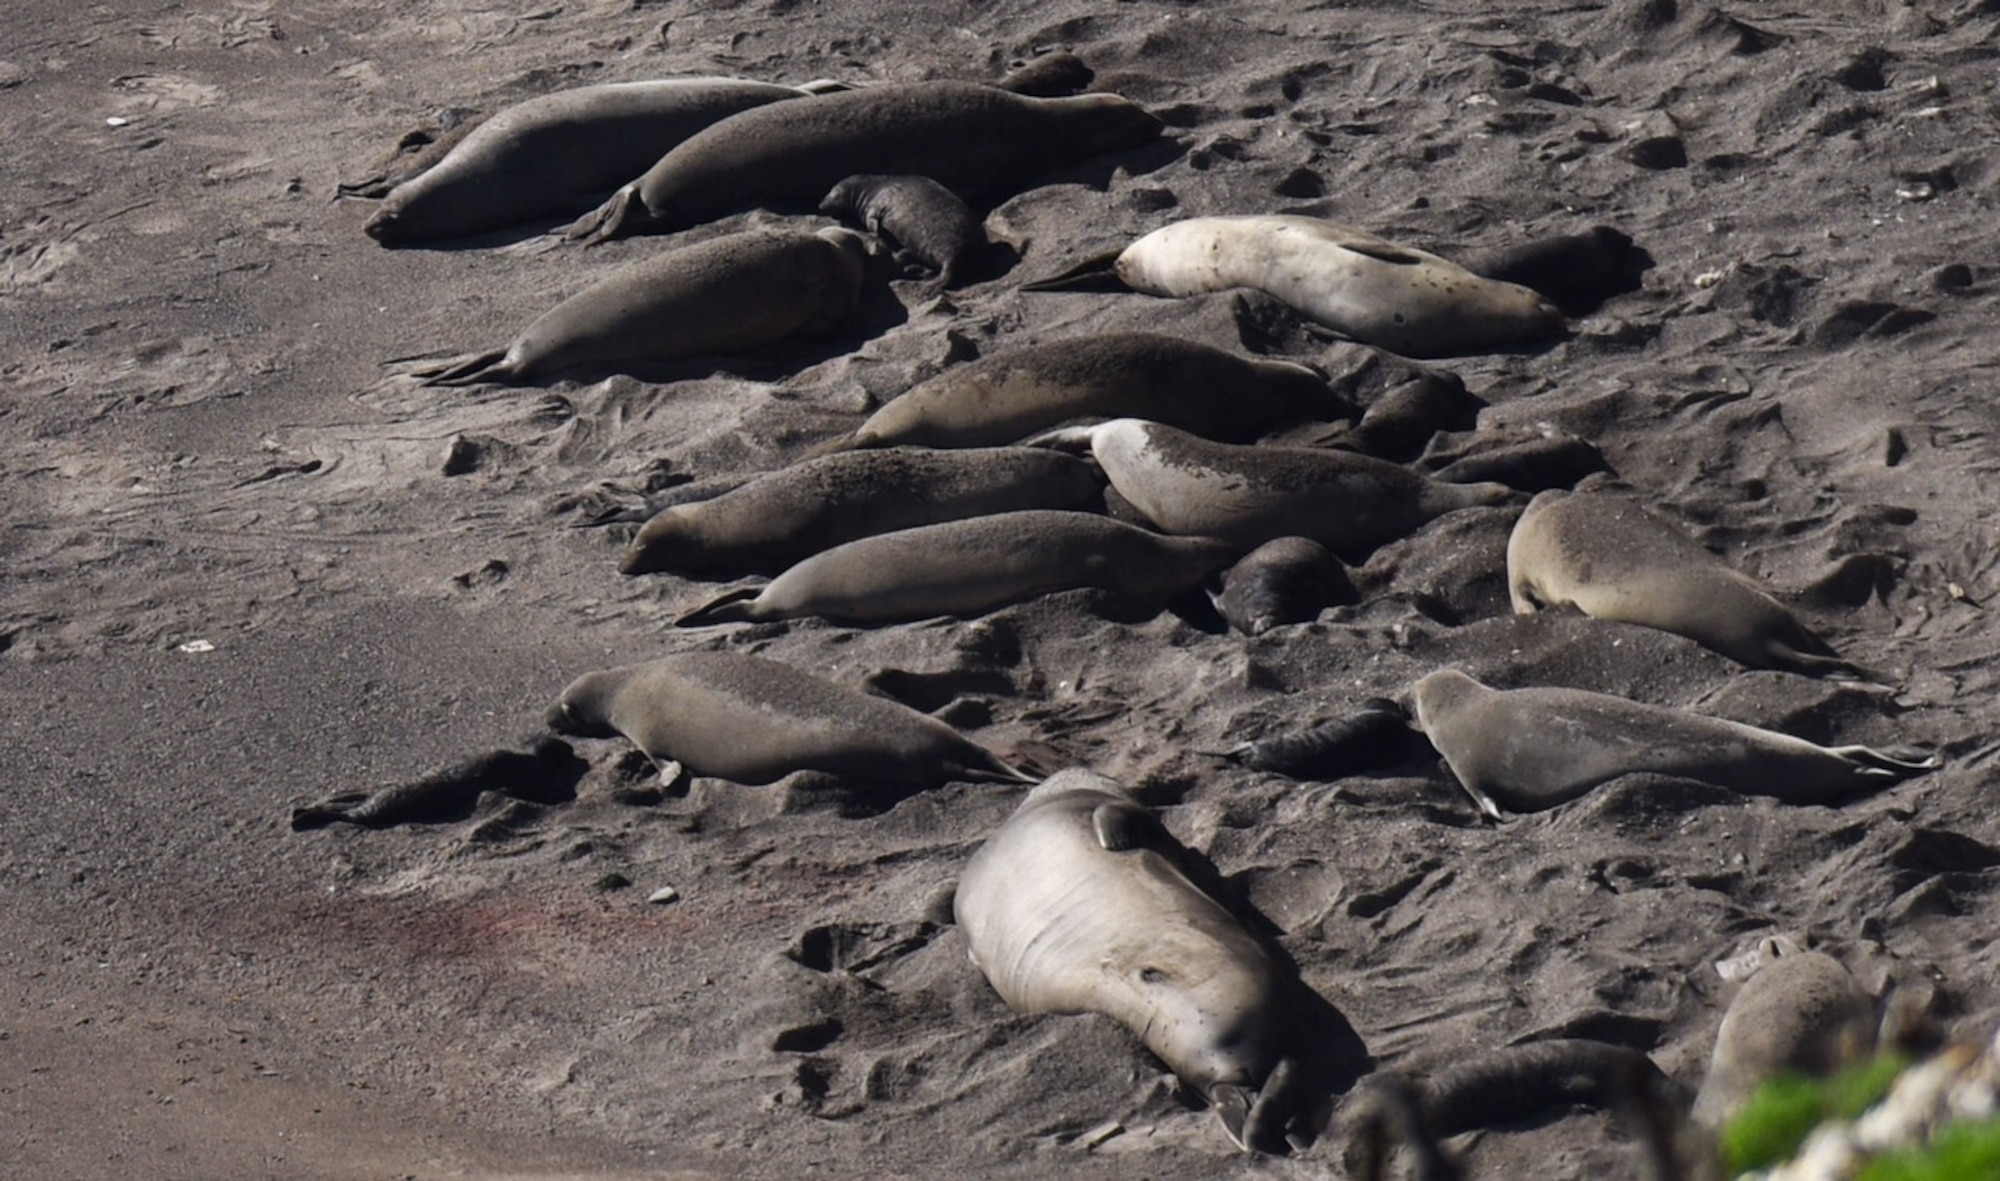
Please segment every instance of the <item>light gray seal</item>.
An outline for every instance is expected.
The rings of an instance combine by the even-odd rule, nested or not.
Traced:
[[[800,334],[825,334],[846,319],[858,302],[865,274],[866,244],[860,236],[842,227],[816,231],[756,230],[728,234],[666,252],[624,267],[541,315],[508,346],[413,372],[427,385],[532,384],[578,369],[632,373],[693,356],[749,352]]]
[[[1729,1004],[1692,1111],[1696,1122],[1717,1130],[1735,1115],[1762,1083],[1784,1072],[1824,1076],[1857,1061],[1872,1049],[1876,1027],[1873,1001],[1844,965],[1826,953],[1803,950],[1790,937],[1763,938],[1758,948],[1759,965]]]
[[[950,615],[971,617],[1017,602],[1065,590],[1094,587],[1159,603],[1188,591],[1235,560],[1236,550],[1226,542],[1205,538],[1164,536],[1097,514],[1055,511],[1022,511],[964,519],[861,538],[808,558],[763,586],[733,590],[674,621],[681,627],[819,616],[845,623],[875,625]]]
[[[548,712],[547,725],[559,734],[596,738],[625,737],[656,763],[677,762],[693,775],[715,777],[751,785],[768,784],[797,771],[814,771],[925,788],[956,780],[1032,783],[1035,777],[1011,765],[941,721],[894,702],[841,686],[767,658],[730,652],[698,652],[585,674],[569,685]]]
[[[929,177],[861,175],[840,180],[828,193],[819,206],[821,212],[850,221],[869,232],[893,240],[906,254],[935,272],[938,289],[952,287],[962,267],[987,245],[983,229],[963,199]]]
[[[1107,152],[1140,146],[1158,137],[1162,123],[1136,104],[1110,93],[1038,99],[972,82],[930,81],[874,86],[823,96],[788,110],[752,109],[722,120],[670,150],[641,176],[570,228],[570,237],[592,244],[640,230],[665,231],[695,225],[753,205],[812,205],[845,177],[864,174],[923,175],[967,197],[1012,194],[1037,177]]]
[[[1353,418],[1358,409],[1313,368],[1293,362],[1247,357],[1194,341],[1152,333],[1120,333],[1062,339],[1018,348],[947,369],[879,408],[851,435],[820,450],[910,445],[944,448],[988,446],[1014,442],[1074,419],[1088,417],[1134,417],[1163,422],[1209,438],[1246,443],[1292,421]]]
[[[1386,461],[1346,451],[1302,447],[1246,446],[1215,443],[1158,423],[1123,418],[1094,426],[1065,428],[1030,441],[1037,445],[1089,450],[1117,492],[1155,526],[1171,533],[1219,537],[1248,550],[1279,537],[1297,536],[1316,541],[1347,561],[1359,561],[1379,545],[1408,535],[1438,516],[1461,508],[1505,503],[1515,496],[1500,484],[1447,485]]]
[[[394,188],[363,228],[386,247],[474,235],[542,218],[575,216],[651,165],[675,145],[719,120],[758,106],[808,95],[809,89],[722,77],[704,77],[585,86],[545,95],[510,106],[475,127],[428,170]]]
[[[1261,290],[1318,324],[1351,340],[1414,358],[1440,358],[1521,349],[1552,343],[1567,332],[1563,313],[1538,292],[1515,284],[1484,278],[1441,257],[1315,218],[1291,215],[1196,217],[1173,223],[1140,238],[1108,261],[1110,274],[1127,289],[1156,296],[1181,297],[1239,288]],[[1058,290],[1094,279],[1107,263],[1099,257],[1053,279],[1025,286],[1029,290]]]
[[[858,538],[952,520],[1030,509],[1081,510],[1102,506],[1102,484],[1089,464],[1070,456],[1035,448],[981,448],[952,451],[896,448],[822,456],[761,475],[717,497],[665,508],[647,520],[623,554],[619,569],[629,575],[664,572],[695,579],[777,574],[815,554]]]
[[[1937,757],[1904,757],[1861,746],[1824,747],[1780,732],[1600,693],[1564,688],[1492,689],[1457,669],[1441,669],[1416,681],[1413,692],[1417,722],[1454,775],[1487,815],[1498,819],[1501,806],[1516,812],[1540,811],[1574,799],[1623,774],[1651,773],[1695,780],[1737,792],[1768,796],[1793,804],[1834,804],[1938,767]]]
[[[1101,1013],[1129,1027],[1177,1076],[1216,1106],[1232,1139],[1248,1148],[1266,1148],[1282,1137],[1289,1099],[1284,1084],[1303,1073],[1292,1055],[1301,1037],[1292,1020],[1303,985],[1287,965],[1187,875],[1184,848],[1113,780],[1079,768],[1054,775],[1031,792],[1010,819],[972,856],[959,880],[953,907],[971,959],[1010,1007],[1022,1013]]]
[[[1841,657],[1768,592],[1631,497],[1611,493],[1548,491],[1538,494],[1515,525],[1507,547],[1508,584],[1514,612],[1528,615],[1545,608],[1574,608],[1589,616],[1647,626],[1682,635],[1749,667],[1779,669],[1809,675],[1863,676],[1863,671]]]

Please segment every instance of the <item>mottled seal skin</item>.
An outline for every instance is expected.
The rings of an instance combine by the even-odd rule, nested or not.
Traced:
[[[1358,597],[1345,568],[1324,546],[1303,537],[1284,537],[1267,542],[1247,554],[1226,573],[1217,605],[1225,618],[1238,632],[1257,637],[1279,625],[1313,621],[1325,607],[1355,603]]]
[[[1278,1083],[1297,1076],[1297,1066],[1286,1062],[1300,1036],[1291,1021],[1302,985],[1292,971],[1227,910],[1194,883],[1183,868],[1186,852],[1149,812],[1138,806],[1115,781],[1082,769],[1060,772],[1030,792],[1013,816],[972,856],[958,883],[953,907],[972,960],[1010,1007],[1024,1013],[1101,1013],[1127,1026],[1182,1080],[1211,1100],[1237,1144],[1256,1149],[1281,1148],[1287,1099]]]
[[[623,268],[539,317],[507,347],[413,373],[427,385],[530,384],[577,370],[628,372],[694,356],[750,352],[796,335],[829,332],[849,315],[858,302],[865,273],[866,242],[851,230],[831,228],[814,232],[757,230],[728,234],[667,252]]]
[[[850,221],[871,233],[891,239],[916,260],[937,273],[937,286],[946,289],[954,284],[962,267],[987,245],[983,229],[965,202],[950,190],[925,176],[851,176],[837,183],[820,204],[820,212]]]
[[[739,79],[711,77],[586,86],[543,96],[505,108],[473,129],[434,166],[393,189],[364,227],[369,236],[388,247],[469,236],[541,218],[575,215],[650,166],[675,145],[721,119],[762,105],[807,95],[804,89]]]
[[[950,615],[973,617],[1009,604],[1060,591],[1089,586],[1161,603],[1189,590],[1236,559],[1235,547],[1215,539],[1165,536],[1088,512],[1022,511],[953,521],[858,539],[808,558],[763,587],[734,590],[676,620],[680,627],[818,616],[853,624],[883,624]]]
[[[1318,542],[1348,562],[1359,561],[1379,545],[1409,535],[1434,518],[1456,509],[1508,502],[1514,493],[1500,485],[1447,485],[1382,460],[1345,451],[1296,447],[1241,446],[1212,442],[1158,423],[1122,418],[1094,426],[1061,429],[1032,441],[1039,445],[1089,449],[1115,490],[1156,527],[1172,533],[1223,538],[1247,551],[1279,537],[1300,536]]]
[[[1510,597],[1516,614],[1531,614],[1545,608],[1573,608],[1593,617],[1637,624],[1683,635],[1748,667],[1778,669],[1809,675],[1864,676],[1863,670],[1843,659],[1765,590],[1632,498],[1607,491],[1538,493],[1511,532],[1507,553]]]
[[[1088,464],[1073,457],[1034,448],[981,448],[952,451],[894,448],[816,457],[758,477],[713,498],[666,507],[647,520],[623,554],[619,569],[629,575],[662,572],[693,578],[732,578],[747,575],[775,575],[823,550],[867,536],[977,516],[1034,509],[1081,510],[1102,506],[1102,483]]]
[[[1140,146],[1159,136],[1162,124],[1141,107],[1116,95],[1092,94],[1061,98],[1035,98],[976,83],[934,81],[869,87],[821,97],[782,112],[775,107],[749,110],[718,122],[673,148],[639,178],[571,227],[569,236],[591,244],[639,230],[666,231],[698,224],[753,205],[810,205],[846,176],[920,174],[969,197],[1010,194],[1034,178],[1104,153]]]
[[[548,712],[547,725],[559,734],[596,738],[624,736],[656,763],[679,762],[689,773],[754,785],[768,784],[797,771],[815,771],[926,788],[952,780],[1034,782],[1036,778],[1014,767],[944,723],[900,704],[847,688],[766,658],[730,652],[701,652],[664,657],[646,663],[588,673],[571,683]]]
[[[1058,340],[1013,350],[951,368],[881,407],[852,434],[825,449],[915,445],[941,448],[987,446],[1011,442],[1081,417],[1136,417],[1166,423],[1205,437],[1245,443],[1291,421],[1353,418],[1357,409],[1316,370],[1293,362],[1246,357],[1205,344],[1159,334],[1121,333]]]
[[[1744,1104],[1760,1084],[1783,1072],[1825,1076],[1853,1062],[1871,1049],[1875,1031],[1874,1003],[1842,963],[1825,953],[1801,950],[1791,939],[1776,937],[1763,940],[1758,953],[1763,962],[1742,986],[1728,1007],[1692,1111],[1696,1122],[1710,1128],[1721,1128]]]
[[[1599,693],[1563,688],[1492,689],[1457,669],[1441,669],[1418,680],[1413,691],[1418,724],[1464,788],[1490,817],[1499,817],[1501,806],[1516,812],[1540,811],[1577,798],[1595,787],[1623,775],[1647,772],[1695,780],[1742,793],[1770,796],[1787,803],[1831,805],[1937,767],[1937,758],[1905,758],[1861,746],[1825,747],[1774,731]]]
[[[1440,358],[1529,348],[1554,342],[1567,331],[1562,313],[1542,295],[1522,286],[1483,278],[1438,256],[1314,218],[1287,214],[1190,218],[1156,230],[1126,247],[1111,264],[1111,274],[1129,290],[1158,296],[1179,297],[1249,287],[1267,293],[1319,324],[1355,341],[1414,358]],[[1101,269],[1103,260],[1090,260],[1068,274],[1027,289],[1060,289]]]

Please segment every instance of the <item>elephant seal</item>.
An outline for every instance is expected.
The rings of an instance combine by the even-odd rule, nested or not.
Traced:
[[[1291,1081],[1301,1077],[1301,1065],[1290,1056],[1300,1042],[1293,1020],[1303,983],[1270,949],[1187,875],[1184,848],[1113,780],[1082,769],[1061,771],[1031,791],[1016,811],[969,860],[956,888],[954,911],[971,959],[1010,1008],[1023,1013],[1101,1013],[1129,1027],[1179,1078],[1210,1100],[1237,1145],[1261,1151],[1278,1145],[1284,1134]]]
[[[1241,744],[1233,750],[1217,753],[1254,770],[1273,772],[1295,778],[1332,780],[1400,763],[1427,746],[1410,726],[1409,714],[1399,703],[1383,697],[1365,700],[1359,709],[1301,732]]]
[[[676,626],[690,627],[729,622],[756,622],[816,616],[854,624],[885,624],[947,615],[976,616],[1009,604],[1065,590],[1090,586],[1158,602],[1173,598],[1234,561],[1237,551],[1227,543],[1208,538],[1164,536],[1096,514],[1058,511],[1020,511],[946,522],[853,540],[803,561],[764,586],[734,590],[675,620]]]
[[[894,702],[841,686],[764,657],[726,652],[696,652],[585,674],[570,684],[547,713],[547,725],[559,734],[595,738],[625,737],[656,763],[677,762],[693,775],[709,776],[761,786],[803,769],[925,788],[952,780],[1033,783],[1037,778],[1011,765],[941,721]]]
[[[1600,693],[1560,688],[1492,689],[1457,669],[1441,669],[1418,680],[1412,689],[1418,725],[1483,812],[1497,820],[1502,805],[1516,812],[1540,811],[1574,799],[1621,775],[1646,772],[1695,780],[1737,792],[1770,796],[1787,803],[1830,805],[1938,767],[1937,757],[1907,758],[1861,746],[1825,747],[1774,731]]]
[[[1554,342],[1567,332],[1563,313],[1538,292],[1515,284],[1486,279],[1434,254],[1390,243],[1363,232],[1309,217],[1287,215],[1192,217],[1147,234],[1109,260],[1110,274],[1126,289],[1156,296],[1181,297],[1236,288],[1259,289],[1346,338],[1413,358],[1439,358],[1528,348]],[[1024,290],[1058,290],[1094,282],[1107,263],[1101,256],[1053,279],[1024,286]]]
[[[522,751],[503,749],[481,753],[415,780],[390,786],[375,792],[342,793],[293,810],[290,821],[293,831],[319,829],[338,822],[369,828],[456,819],[471,813],[481,794],[489,791],[532,802],[549,803],[574,798],[574,786],[589,768],[568,743],[546,733],[531,740]]]
[[[714,498],[666,507],[647,520],[621,557],[620,570],[627,575],[662,572],[695,578],[732,578],[750,574],[775,575],[815,554],[858,538],[970,517],[1029,509],[1080,510],[1102,506],[1102,485],[1089,464],[1070,456],[1034,448],[984,448],[939,452],[915,447],[823,456],[758,476]]]
[[[983,229],[965,202],[950,190],[925,176],[852,175],[836,184],[819,204],[820,212],[851,221],[871,233],[891,239],[907,254],[937,273],[936,286],[941,289],[953,286],[961,267],[987,244]]]
[[[830,228],[815,232],[756,230],[724,235],[631,264],[563,302],[531,323],[509,346],[414,372],[426,385],[531,384],[572,370],[597,369],[627,372],[693,356],[749,352],[798,334],[826,333],[847,317],[859,301],[867,256],[863,238],[848,229]]]
[[[722,120],[671,149],[637,180],[625,185],[606,204],[571,225],[568,235],[589,245],[643,229],[667,231],[698,224],[755,204],[817,202],[839,180],[857,174],[920,174],[967,196],[1011,194],[1031,179],[1104,153],[1138,146],[1157,138],[1163,124],[1136,104],[1110,93],[1038,99],[986,85],[951,80],[873,86],[820,97],[789,111],[754,108]]]
[[[508,107],[475,127],[432,167],[393,189],[363,229],[385,247],[475,235],[540,218],[577,215],[612,189],[638,175],[678,143],[711,124],[751,108],[807,95],[808,89],[723,77],[704,77],[587,86],[545,95]]]
[[[1313,621],[1324,607],[1354,603],[1358,597],[1345,568],[1323,545],[1302,537],[1285,537],[1266,542],[1247,554],[1227,572],[1217,604],[1225,619],[1241,633],[1255,637],[1279,625]]]
[[[1655,265],[1651,255],[1624,233],[1609,226],[1597,226],[1582,234],[1560,236],[1474,254],[1465,259],[1465,268],[1485,278],[1520,285],[1542,294],[1570,316],[1590,314],[1611,297],[1640,289],[1645,271]]]
[[[1807,675],[1866,676],[1803,625],[1792,612],[1746,576],[1730,568],[1700,544],[1629,497],[1612,493],[1550,490],[1537,494],[1512,530],[1507,547],[1508,588],[1515,613],[1529,615],[1541,609],[1571,607],[1593,617],[1641,625],[1683,635],[1748,667],[1779,669]]]
[[[1347,561],[1359,561],[1381,544],[1409,535],[1431,520],[1455,509],[1504,503],[1515,494],[1498,484],[1455,485],[1440,483],[1392,463],[1351,452],[1303,447],[1240,446],[1212,442],[1159,423],[1123,418],[1094,426],[1061,429],[1030,442],[1067,449],[1088,448],[1116,491],[1150,522],[1166,532],[1223,538],[1247,550],[1279,537],[1298,536],[1316,541]]]
[[[1875,1031],[1874,1003],[1844,965],[1826,953],[1802,950],[1794,940],[1781,936],[1762,939],[1758,951],[1760,963],[1729,1004],[1692,1111],[1695,1122],[1712,1129],[1720,1128],[1740,1110],[1760,1084],[1781,1073],[1825,1075],[1851,1064],[1872,1049]]]
[[[1247,443],[1284,424],[1300,420],[1353,418],[1357,409],[1315,370],[1297,363],[1246,357],[1194,341],[1150,333],[1120,333],[1058,340],[1004,352],[946,370],[881,407],[850,436],[823,446],[822,451],[901,445],[972,447],[1010,443],[1079,417],[1137,417],[1166,423],[1206,437]]]

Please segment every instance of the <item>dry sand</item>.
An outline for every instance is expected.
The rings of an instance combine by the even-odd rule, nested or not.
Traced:
[[[1011,1016],[934,917],[957,868],[1018,794],[959,784],[867,816],[819,793],[708,782],[646,806],[610,742],[572,804],[493,806],[452,824],[289,832],[291,805],[406,778],[523,735],[576,672],[700,645],[756,650],[857,684],[876,669],[912,704],[992,717],[982,741],[1122,777],[1237,885],[1381,1064],[1417,1065],[1539,1034],[1580,1033],[1634,1044],[1693,1082],[1721,1013],[1715,962],[1772,928],[1808,932],[1873,977],[1931,983],[1948,1023],[1992,1010],[1999,831],[1986,795],[2000,714],[2000,528],[1994,522],[1996,5],[1990,3],[1621,4],[719,3],[589,0],[487,6],[354,0],[83,4],[10,0],[0,21],[0,425],[0,694],[7,830],[0,858],[0,1172],[19,1177],[732,1175],[1339,1176],[1337,1140],[1288,1161],[1243,1162],[1125,1032],[1099,1019]],[[1316,212],[1449,255],[1610,223],[1651,251],[1659,265],[1548,353],[1449,364],[1485,400],[1484,431],[1564,430],[1596,441],[1619,474],[1740,566],[1793,593],[1844,654],[1901,680],[1892,694],[1743,671],[1677,637],[1585,621],[1505,618],[1505,508],[1463,511],[1376,555],[1363,604],[1250,641],[1064,594],[990,617],[859,631],[810,622],[688,635],[665,622],[713,587],[615,572],[624,529],[588,523],[670,481],[781,465],[956,356],[1082,332],[1152,328],[1233,346],[1264,316],[1237,300],[1020,293],[1015,286],[1182,215]],[[487,110],[564,85],[710,72],[781,81],[996,77],[1013,59],[1060,46],[1169,120],[1170,141],[1061,176],[993,213],[1025,248],[1017,271],[934,300],[916,283],[864,332],[644,384],[626,378],[537,389],[420,390],[384,360],[497,345],[562,296],[667,242],[644,237],[585,252],[526,231],[450,249],[385,251],[360,233],[368,203],[328,198],[441,108]],[[1948,767],[1838,811],[1632,784],[1495,828],[1429,766],[1335,784],[1294,783],[1193,753],[1335,715],[1447,662],[1494,682],[1606,689],[1849,742],[1933,744]],[[1630,1176],[1632,1142],[1608,1115],[1574,1112],[1473,1144],[1476,1176]],[[1269,346],[1347,374],[1369,353],[1284,329]],[[1077,1137],[1114,1120],[1125,1129],[1087,1152]]]

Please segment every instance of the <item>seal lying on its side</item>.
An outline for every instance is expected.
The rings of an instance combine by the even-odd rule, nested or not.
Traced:
[[[990,86],[954,80],[879,85],[819,97],[792,110],[750,109],[714,124],[667,152],[637,180],[625,185],[607,203],[570,226],[569,237],[593,244],[639,230],[666,231],[702,223],[752,205],[817,203],[842,178],[859,174],[920,174],[966,196],[1012,194],[1037,177],[1104,153],[1143,145],[1160,135],[1161,122],[1122,96],[1097,93],[1061,98],[1033,98]]]
[[[1358,597],[1345,568],[1323,545],[1302,537],[1281,537],[1265,543],[1248,553],[1227,572],[1217,604],[1225,619],[1242,634],[1255,637],[1281,625],[1315,620],[1324,607],[1354,603]]]
[[[895,702],[847,688],[763,657],[725,652],[700,652],[669,656],[641,664],[588,673],[571,683],[548,712],[547,725],[560,734],[594,738],[625,737],[656,763],[678,762],[690,773],[761,786],[803,769],[929,788],[954,779],[1032,783],[1036,777],[1014,767],[944,723]]]
[[[1247,550],[1279,537],[1297,536],[1316,541],[1346,561],[1359,561],[1379,545],[1408,535],[1440,515],[1460,508],[1505,503],[1515,494],[1498,484],[1455,485],[1438,482],[1391,463],[1351,452],[1304,447],[1242,446],[1211,442],[1158,423],[1121,419],[1093,426],[1065,428],[1031,440],[1031,445],[1090,450],[1115,490],[1157,527],[1174,534],[1219,537]]]
[[[1874,1003],[1844,965],[1825,953],[1802,950],[1794,940],[1781,936],[1762,939],[1758,949],[1759,965],[1728,1006],[1692,1112],[1696,1122],[1718,1129],[1737,1113],[1760,1084],[1784,1072],[1825,1075],[1852,1063],[1870,1049],[1875,1035]]]
[[[574,370],[626,371],[695,356],[749,352],[798,334],[826,333],[847,317],[859,301],[866,261],[866,242],[851,230],[829,227],[815,232],[756,230],[729,234],[661,254],[621,269],[540,316],[508,346],[413,373],[429,385],[464,385],[485,381],[526,385]]]
[[[1109,261],[1110,272],[1126,289],[1157,296],[1180,297],[1244,287],[1264,291],[1319,324],[1352,340],[1415,358],[1437,358],[1525,348],[1554,342],[1567,331],[1563,314],[1542,295],[1524,286],[1483,278],[1441,257],[1315,218],[1289,215],[1197,217],[1170,224],[1137,240]],[[1106,261],[1099,257],[1049,281],[1025,285],[1024,290],[1060,290],[1082,282],[1093,286]]]
[[[730,578],[753,574],[773,576],[815,554],[858,538],[947,521],[1020,510],[1081,510],[1102,505],[1102,484],[1088,464],[1071,456],[1033,448],[982,448],[953,451],[894,448],[814,458],[756,477],[718,496],[665,508],[647,520],[621,557],[620,570],[627,575],[663,572],[694,578]]]
[[[915,260],[937,272],[936,284],[939,289],[952,287],[962,266],[987,244],[982,227],[962,198],[928,177],[861,175],[848,177],[834,186],[820,203],[820,212],[847,219],[869,232],[891,239]]]
[[[1056,511],[1022,511],[958,520],[858,539],[810,557],[763,587],[736,589],[677,619],[676,626],[690,627],[737,621],[755,622],[815,616],[856,624],[884,624],[948,615],[972,617],[1015,602],[1070,589],[1094,587],[1158,602],[1174,598],[1234,561],[1237,551],[1227,543],[1209,538],[1164,536],[1097,514]]]
[[[1597,786],[1626,774],[1653,773],[1695,780],[1742,793],[1771,796],[1789,804],[1832,804],[1938,767],[1937,757],[1906,758],[1861,746],[1824,747],[1780,732],[1600,693],[1564,688],[1492,689],[1457,669],[1441,669],[1418,680],[1412,690],[1418,723],[1455,776],[1487,815],[1499,818],[1501,805],[1516,812],[1540,811],[1577,798]]]
[[[1010,1007],[1024,1013],[1101,1013],[1129,1027],[1179,1078],[1209,1099],[1239,1146],[1261,1150],[1280,1148],[1293,1101],[1286,1087],[1301,1075],[1301,1064],[1290,1056],[1302,1032],[1292,1022],[1303,982],[1227,910],[1194,883],[1182,867],[1186,852],[1153,816],[1108,778],[1078,768],[1058,773],[1030,792],[1015,814],[972,856],[958,883],[953,907],[971,959]]]
[[[1507,550],[1509,591],[1516,614],[1530,614],[1544,607],[1573,607],[1592,617],[1633,623],[1683,635],[1748,667],[1780,669],[1809,675],[1840,674],[1859,677],[1863,671],[1843,659],[1764,589],[1631,498],[1611,493],[1550,491],[1538,493],[1512,531]]]
[[[1063,339],[1012,350],[950,368],[877,409],[850,437],[822,446],[821,451],[905,445],[945,448],[989,446],[1014,442],[1073,419],[1087,417],[1137,417],[1165,423],[1204,437],[1247,443],[1282,425],[1302,419],[1352,419],[1357,408],[1314,369],[1293,362],[1247,357],[1187,339],[1148,333],[1121,333]]]
[[[675,145],[719,120],[757,106],[807,95],[811,90],[718,76],[584,86],[538,97],[507,107],[473,129],[431,168],[394,188],[363,229],[386,247],[473,235],[544,217],[574,216],[651,165]]]

